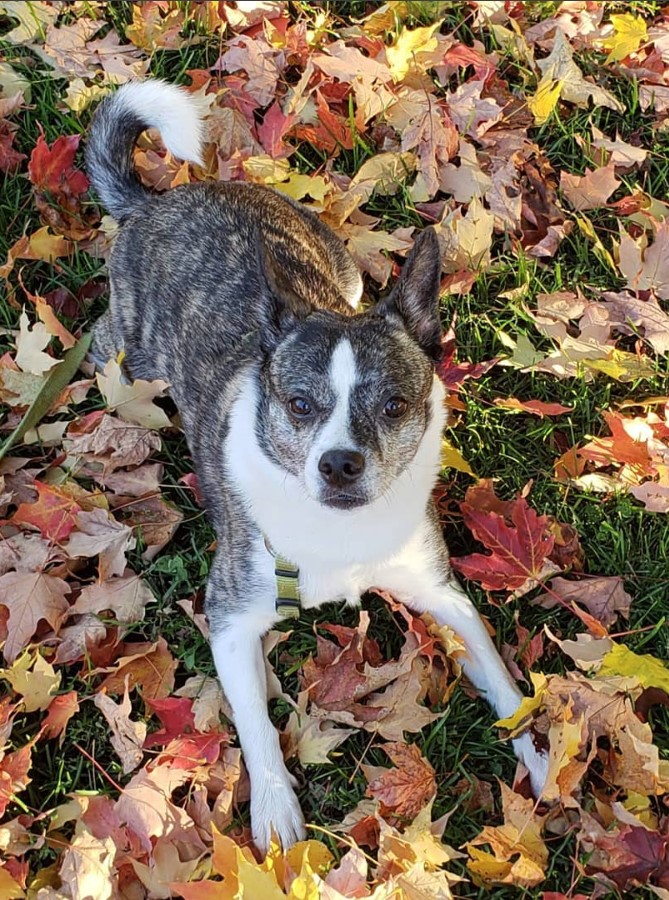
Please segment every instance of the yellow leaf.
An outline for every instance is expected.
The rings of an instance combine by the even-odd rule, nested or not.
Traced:
[[[555,81],[550,77],[544,76],[539,83],[536,94],[532,97],[528,97],[527,101],[528,107],[534,116],[535,124],[539,125],[546,122],[555,108],[562,89],[562,81]]]
[[[583,723],[582,719],[577,722],[563,722],[551,723],[549,738],[550,749],[548,771],[545,784],[542,793],[542,798],[547,801],[555,801],[560,799],[561,794],[559,780],[561,771],[572,763],[581,750]]]
[[[274,185],[287,179],[290,175],[290,163],[286,160],[275,160],[266,154],[252,157],[243,161],[242,166],[251,181],[255,183]]]
[[[278,886],[274,875],[270,872],[263,871],[257,864],[248,861],[240,852],[238,856],[238,862],[237,873],[239,888],[237,896],[240,900],[260,900],[285,900],[286,896]]]
[[[646,378],[653,378],[658,374],[648,359],[639,357],[632,353],[614,349],[607,359],[583,359],[579,361],[585,368],[601,372],[618,381],[625,382]]]
[[[468,463],[464,458],[459,450],[452,445],[446,438],[442,438],[441,451],[441,468],[453,468],[476,478],[475,474]]]
[[[663,662],[649,654],[636,654],[624,645],[616,644],[604,657],[599,673],[600,676],[609,675],[627,676],[635,678],[646,688],[654,687],[659,688],[669,693],[669,669]]]
[[[67,106],[75,112],[79,113],[87,109],[90,104],[97,101],[110,92],[110,85],[103,86],[94,84],[88,85],[80,78],[74,78],[69,84],[64,99]]]
[[[532,717],[533,713],[541,707],[543,700],[543,696],[547,686],[547,677],[541,673],[530,672],[530,676],[534,689],[534,697],[524,697],[519,706],[512,716],[499,720],[494,723],[496,727],[500,727],[513,732],[526,723]]]
[[[293,173],[287,181],[283,181],[274,185],[275,189],[291,197],[296,200],[301,200],[306,196],[310,197],[319,204],[323,204],[327,195],[332,192],[333,186],[322,176],[316,175],[312,176],[299,173]]]
[[[433,25],[410,30],[406,28],[402,30],[393,46],[386,48],[386,57],[395,82],[402,81],[412,67],[418,62],[417,55],[434,51],[437,47],[438,43],[434,35],[441,23],[436,21]]]
[[[316,872],[323,878],[334,862],[334,857],[327,847],[321,841],[313,840],[301,841],[291,847],[285,854],[285,860],[293,871],[302,874],[307,870],[311,873]]]
[[[30,712],[47,709],[60,685],[62,676],[39,654],[34,657],[30,653],[25,652],[15,660],[11,667],[4,669],[0,669],[0,676],[10,683],[14,691],[22,696],[25,712]]]
[[[614,28],[614,35],[604,40],[603,45],[610,51],[606,62],[620,61],[638,50],[642,42],[647,40],[647,27],[644,20],[629,13],[619,15],[611,15],[611,23]]]
[[[21,887],[4,867],[0,867],[0,897],[4,900],[18,900],[26,896]]]

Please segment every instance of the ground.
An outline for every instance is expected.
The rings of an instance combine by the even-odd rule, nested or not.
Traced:
[[[605,47],[575,42],[578,66],[622,104],[618,110],[593,102],[556,101],[543,122],[529,114],[524,100],[535,95],[541,74],[517,54],[472,3],[409,3],[380,39],[391,45],[402,29],[418,29],[441,21],[437,31],[496,59],[498,84],[489,83],[489,94],[503,106],[512,96],[521,99],[523,128],[541,152],[540,177],[551,183],[560,225],[572,226],[548,255],[532,255],[532,241],[496,227],[469,283],[458,289],[456,275],[466,282],[467,266],[454,265],[445,272],[442,314],[445,330],[454,319],[458,362],[480,363],[510,355],[509,338],[528,337],[538,353],[547,354],[556,343],[536,329],[537,295],[580,290],[590,299],[600,290],[621,291],[630,283],[612,254],[621,228],[638,239],[643,230],[611,203],[640,193],[660,201],[667,197],[669,130],[656,106],[639,103],[639,82],[630,74],[652,42],[647,37],[624,58],[607,64]],[[669,528],[665,512],[652,512],[628,492],[583,490],[573,478],[556,478],[554,463],[569,448],[610,433],[601,411],[632,412],[621,403],[667,395],[667,357],[654,351],[638,327],[617,338],[616,348],[641,358],[653,371],[641,378],[620,379],[582,369],[572,377],[559,377],[527,366],[497,365],[456,386],[456,403],[446,435],[479,479],[494,479],[496,494],[509,501],[525,490],[533,510],[572,526],[580,539],[586,574],[622,577],[632,602],[628,620],[620,619],[608,631],[636,653],[669,659]],[[214,675],[208,644],[176,601],[201,601],[215,537],[188,483],[191,463],[183,435],[174,428],[162,431],[162,446],[150,459],[164,465],[159,491],[184,516],[172,539],[149,561],[140,527],[127,564],[148,583],[156,600],[124,638],[125,642],[165,640],[178,663],[177,687],[196,674]],[[435,770],[438,788],[432,818],[449,813],[444,840],[457,849],[476,837],[485,825],[501,823],[498,779],[511,786],[516,762],[487,705],[460,686],[450,695],[442,716],[410,738]],[[60,694],[76,690],[80,704],[61,739],[43,740],[33,747],[29,786],[13,795],[5,819],[49,812],[80,791],[116,796],[112,783],[127,782],[111,743],[110,726],[91,701],[102,680],[83,659],[61,667]],[[22,259],[6,277],[7,298],[0,306],[3,348],[13,354],[22,306],[35,318],[34,306],[23,291],[47,298],[76,337],[88,330],[107,302],[104,258],[89,243],[99,234],[94,197],[78,199],[77,215],[92,222],[90,234],[76,237],[73,250],[56,261]],[[60,136],[85,134],[96,103],[76,111],[62,101],[73,75],[38,56],[30,41],[4,44],[3,57],[30,84],[30,97],[10,119],[18,125],[14,147],[29,158],[42,135],[49,148]],[[359,729],[332,754],[330,765],[293,767],[300,781],[299,796],[308,823],[328,829],[365,797],[368,782],[360,765],[388,765],[387,756],[369,733]],[[290,169],[306,175],[353,176],[365,162],[387,148],[378,118],[362,132],[350,94],[326,94],[342,127],[350,125],[350,146],[330,146],[316,135],[288,136]],[[199,38],[171,49],[136,40],[149,74],[187,85],[209,71],[213,89],[225,87],[226,72],[210,71],[237,30],[190,20],[193,4],[143,4],[187,15],[179,33]],[[508,590],[487,591],[472,578],[465,589],[494,629],[496,645],[518,647],[517,618],[534,638],[546,627],[561,640],[584,631],[582,621],[560,605],[549,610],[529,602],[539,591],[512,599]],[[591,141],[593,128],[649,152],[643,163],[615,169],[620,183],[611,197],[580,214],[555,188],[562,173],[581,175],[594,165],[582,143]],[[456,897],[542,895],[542,890],[590,895],[595,884],[583,867],[588,855],[578,844],[577,827],[544,835],[550,853],[543,880],[526,889],[519,883],[480,888],[469,880],[452,888]],[[49,218],[35,200],[36,185],[23,161],[6,172],[0,203],[0,262],[19,239],[49,222],[56,233],[72,236],[72,226]],[[361,208],[375,232],[391,232],[442,220],[447,191],[415,200],[411,175],[394,194],[371,191]],[[285,690],[296,696],[301,667],[316,650],[315,625],[327,622],[356,628],[359,611],[331,606],[282,627],[292,635],[270,655]],[[290,22],[307,21],[327,43],[342,35],[351,45],[350,28],[382,4],[289,2],[285,11]],[[454,557],[480,550],[458,504],[474,481],[468,473],[447,467],[444,471],[443,528]],[[58,24],[76,23],[83,15],[109,24],[122,42],[140,3],[77,3]],[[403,643],[397,617],[381,599],[369,597],[370,631],[386,660],[397,656]],[[499,23],[510,30],[509,14],[521,32],[560,13],[559,3],[507,4]],[[659,2],[605,3],[604,23],[618,13],[663,26]],[[16,708],[8,750],[18,750],[35,736],[43,714]],[[36,457],[41,473],[68,465],[58,448],[17,443],[9,457]],[[61,844],[49,839],[26,856],[31,874],[11,869],[19,883],[61,859]],[[83,399],[49,420],[72,421],[108,407],[108,401],[94,385]],[[562,404],[569,413],[539,417],[493,403],[509,397]],[[574,662],[545,637],[545,651],[532,668],[547,674],[574,670]],[[654,739],[663,760],[669,758],[669,713],[660,705],[651,712]],[[472,69],[461,65],[434,91],[435,103],[472,78]],[[380,293],[377,256],[364,250],[368,295]],[[494,809],[474,803],[476,779],[492,786]],[[9,4],[0,4],[0,31],[17,25]],[[133,694],[133,716],[155,726],[137,693]],[[18,424],[23,406],[6,415],[4,437]],[[479,171],[491,165],[476,136],[467,139],[479,152]],[[234,825],[248,824],[248,803],[234,808]],[[272,714],[284,726],[289,706],[276,700]],[[448,868],[468,878],[466,859],[458,859]],[[83,585],[88,573],[71,569],[67,577]],[[536,59],[545,60],[551,47],[535,44]],[[176,178],[176,165],[158,170],[162,178]],[[405,251],[408,235],[399,231],[397,249]],[[85,83],[108,86],[104,78],[91,75]],[[656,816],[663,812],[659,796],[651,800]],[[612,463],[604,471],[618,477],[621,465]],[[9,502],[2,514],[10,521],[16,508]],[[255,103],[258,122],[269,103]],[[51,646],[46,639],[42,652],[53,662]],[[49,637],[43,622],[35,643]],[[65,826],[59,839],[70,840],[72,831]],[[39,818],[30,833],[43,832]],[[593,793],[582,802],[592,809]],[[70,300],[58,308],[56,296]],[[333,851],[338,841],[325,837]]]

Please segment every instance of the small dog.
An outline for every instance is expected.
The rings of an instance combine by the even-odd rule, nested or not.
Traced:
[[[437,622],[452,627],[466,643],[464,671],[501,717],[513,714],[522,698],[472,604],[454,579],[431,496],[440,466],[440,443],[445,422],[444,389],[434,372],[442,335],[439,317],[440,251],[434,230],[427,228],[419,236],[390,295],[369,309],[358,311],[363,280],[341,241],[311,212],[269,188],[243,183],[192,183],[158,195],[143,190],[132,169],[133,145],[143,129],[157,127],[171,154],[201,164],[201,116],[197,102],[183,90],[156,80],[127,84],[101,103],[93,122],[86,150],[87,169],[98,194],[120,225],[109,264],[111,303],[95,329],[94,353],[101,362],[124,351],[124,362],[133,378],[166,380],[178,408],[218,543],[207,589],[206,606],[216,669],[233,713],[251,782],[251,812],[254,840],[266,850],[273,829],[285,847],[305,836],[303,818],[268,710],[261,637],[280,618],[277,585],[281,559],[289,562],[305,609],[335,600],[356,604],[371,586],[386,589],[418,613],[429,612]],[[515,752],[528,768],[537,795],[544,783],[548,762],[527,733],[514,741]]]

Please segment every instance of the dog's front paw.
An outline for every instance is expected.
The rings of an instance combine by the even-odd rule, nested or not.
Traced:
[[[251,799],[251,819],[253,838],[256,845],[263,853],[267,852],[273,832],[285,850],[298,841],[305,839],[306,835],[303,815],[297,798],[286,772],[286,779],[275,779],[262,781],[258,784],[252,784]]]
[[[534,796],[539,800],[545,785],[548,773],[549,757],[547,753],[536,749],[530,734],[527,733],[513,740],[513,748],[518,759],[522,761],[529,772],[530,780]]]

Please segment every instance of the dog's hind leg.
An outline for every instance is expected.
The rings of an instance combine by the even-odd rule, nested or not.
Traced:
[[[446,579],[439,585],[432,586],[415,600],[406,599],[407,605],[419,612],[429,612],[439,624],[450,626],[465,643],[466,655],[461,661],[465,674],[491,705],[499,717],[507,717],[515,712],[523,697],[498,653],[475,607],[455,580]],[[513,741],[514,752],[529,770],[533,790],[536,796],[540,796],[547,775],[548,761],[546,754],[537,751],[529,734],[525,734]]]
[[[305,837],[304,819],[292,785],[292,779],[286,768],[279,742],[279,736],[268,715],[267,702],[267,687],[261,640],[267,624],[251,611],[228,614],[222,622],[216,622],[211,638],[211,647],[219,679],[232,711],[251,784],[251,822],[254,841],[263,852],[267,851],[273,830],[285,849]]]

